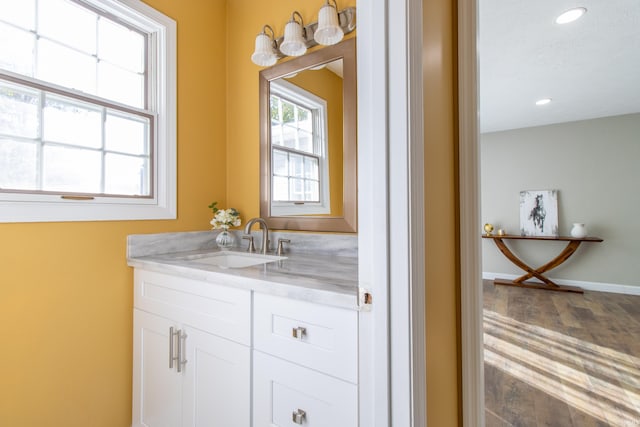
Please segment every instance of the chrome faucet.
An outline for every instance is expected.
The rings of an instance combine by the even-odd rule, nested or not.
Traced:
[[[268,237],[269,232],[268,227],[266,222],[263,218],[257,217],[251,219],[246,223],[244,231],[245,235],[251,235],[251,228],[256,222],[260,224],[262,229],[262,253],[267,254],[269,242]]]

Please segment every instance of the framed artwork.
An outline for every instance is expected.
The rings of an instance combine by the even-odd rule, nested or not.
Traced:
[[[522,236],[558,236],[558,190],[527,190],[520,192],[520,230]]]

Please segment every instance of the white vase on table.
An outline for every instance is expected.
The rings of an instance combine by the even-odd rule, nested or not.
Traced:
[[[583,238],[587,237],[587,231],[584,223],[573,223],[573,226],[571,230],[571,236],[575,238]]]

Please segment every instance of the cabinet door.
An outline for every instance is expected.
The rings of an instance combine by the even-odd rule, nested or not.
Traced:
[[[169,367],[170,354],[169,353],[170,327],[175,326],[171,321],[162,317],[150,314],[136,309],[134,312],[133,403],[132,426],[137,427],[175,427],[180,425],[182,410],[182,377]]]
[[[248,347],[193,328],[185,327],[186,358],[187,362],[183,367],[184,379],[184,416],[182,426],[187,427],[203,426],[210,427],[248,427],[250,423],[250,351]]]
[[[292,427],[298,425],[309,427],[356,427],[358,422],[358,398],[357,385],[346,382],[254,350],[253,411],[253,427]]]

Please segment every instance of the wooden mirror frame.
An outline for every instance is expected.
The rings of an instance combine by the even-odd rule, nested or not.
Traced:
[[[289,230],[347,232],[357,233],[357,138],[356,39],[352,38],[331,46],[325,47],[305,55],[262,70],[259,75],[260,152],[260,216],[265,219],[270,229]],[[321,64],[327,63],[343,58],[343,209],[342,216],[305,215],[297,216],[271,216],[271,169],[270,82],[290,74],[308,69]]]

